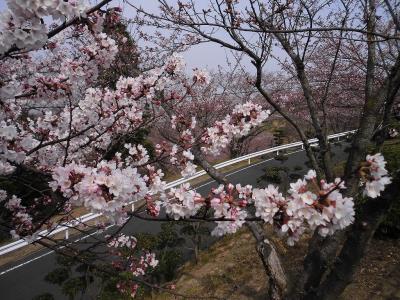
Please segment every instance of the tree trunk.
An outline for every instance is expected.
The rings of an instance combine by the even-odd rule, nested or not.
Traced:
[[[274,300],[278,300],[283,299],[287,291],[287,279],[278,254],[275,248],[271,242],[266,238],[263,232],[263,228],[258,224],[254,222],[247,222],[246,225],[249,228],[256,240],[256,250],[264,266],[265,272],[268,277],[269,289],[268,299]]]

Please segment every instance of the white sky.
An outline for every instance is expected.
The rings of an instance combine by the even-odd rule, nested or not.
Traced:
[[[226,58],[231,59],[232,57],[230,51],[214,43],[202,43],[202,44],[194,46],[186,52],[183,55],[185,59],[188,70],[195,68],[204,68],[210,70],[216,70],[218,66],[227,67]],[[141,6],[146,10],[155,13],[158,11],[158,5],[157,0],[130,0],[134,5]],[[119,6],[124,9],[124,13],[128,18],[134,16],[134,10],[121,0],[114,0],[109,5],[110,7]],[[251,74],[255,71],[249,60],[245,58],[242,62],[242,64]],[[6,8],[6,0],[0,0],[0,12]],[[269,69],[272,70],[277,67],[272,64]],[[89,0],[93,4],[99,1],[94,0]],[[171,0],[171,4],[175,4],[177,0]],[[209,0],[197,0],[206,3]]]
[[[232,59],[230,51],[214,43],[203,43],[192,47],[185,53],[183,53],[188,69],[199,68],[203,68],[211,70],[216,70],[218,66],[227,67],[226,61],[227,57]],[[146,11],[156,14],[159,10],[157,0],[130,0],[133,5],[140,6]],[[120,0],[114,0],[111,4],[123,7],[126,17],[130,17],[134,15],[134,9],[124,3]],[[242,63],[247,68],[252,68],[249,60],[244,59]],[[209,0],[197,0],[201,3],[207,3]],[[171,4],[176,4],[178,0],[170,0]]]

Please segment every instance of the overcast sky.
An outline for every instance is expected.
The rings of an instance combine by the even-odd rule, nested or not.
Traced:
[[[213,43],[203,43],[193,47],[185,53],[183,55],[186,61],[187,67],[189,70],[195,68],[205,68],[211,70],[216,70],[219,65],[225,68],[227,67],[226,58],[232,59],[232,55],[228,50]],[[158,12],[158,0],[129,0],[137,6],[141,6],[146,10],[153,13]],[[114,0],[109,5],[110,7],[119,6],[123,8],[125,16],[129,18],[134,16],[134,10],[121,0]],[[242,62],[242,64],[251,74],[254,70],[254,69],[249,60],[245,58]],[[6,6],[6,0],[0,0],[0,10],[3,10]],[[209,0],[199,0],[203,3],[207,3]],[[272,64],[269,68],[270,70],[276,67]],[[176,0],[171,0],[171,4],[177,3]],[[89,0],[92,4],[98,1]]]
[[[183,53],[188,69],[199,68],[216,69],[219,65],[225,68],[227,67],[226,59],[233,59],[230,51],[214,43],[204,43],[191,47],[184,55]],[[130,0],[133,5],[140,6],[145,10],[152,13],[158,13],[159,9],[157,0]],[[135,13],[134,9],[120,0],[116,0],[111,3],[123,7],[125,15],[129,18],[133,16]],[[247,68],[252,68],[249,60],[244,58],[242,64]],[[171,4],[176,4],[177,0],[170,0]],[[199,0],[203,3],[207,3],[209,0]]]

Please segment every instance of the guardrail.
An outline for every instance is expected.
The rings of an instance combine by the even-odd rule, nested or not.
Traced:
[[[249,165],[251,164],[251,159],[267,154],[276,152],[278,155],[280,151],[297,147],[304,147],[303,142],[299,142],[291,143],[259,151],[236,158],[214,165],[217,170],[247,160]],[[82,224],[99,217],[103,215],[101,214],[88,213],[76,219],[64,224],[61,224],[52,230],[44,230],[38,233],[38,236],[51,236],[64,231],[65,233],[65,239],[69,239],[69,230],[70,228],[79,224]],[[30,243],[23,239],[21,239],[0,247],[0,256],[16,250],[30,244]],[[166,185],[166,190],[180,185],[207,174],[205,171],[199,171],[192,176],[187,178],[181,178],[171,182]],[[334,134],[328,136],[328,140],[344,137],[355,133],[355,130]],[[317,138],[307,140],[309,144],[314,145],[318,143]],[[133,203],[128,203],[132,205],[132,209],[134,209]]]

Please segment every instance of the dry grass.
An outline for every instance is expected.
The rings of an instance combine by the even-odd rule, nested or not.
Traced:
[[[266,287],[266,276],[259,262],[255,247],[254,241],[247,230],[242,230],[234,235],[225,237],[207,250],[201,253],[199,258],[199,262],[196,266],[192,261],[186,264],[181,268],[180,276],[176,281],[176,291],[182,294],[195,298],[200,295],[207,298],[232,299],[264,299]],[[166,293],[154,295],[152,299],[163,300],[176,299],[176,296]]]
[[[241,230],[236,234],[223,238],[207,250],[201,253],[199,262],[196,266],[193,262],[188,262],[181,268],[179,277],[172,283],[176,285],[175,291],[184,295],[191,299],[199,298],[199,296],[211,299],[235,299],[239,300],[258,299],[264,299],[267,291],[267,278],[255,249],[254,239],[247,230]],[[337,299],[344,300],[369,300],[400,299],[400,242],[392,240],[373,240],[367,251],[353,282],[348,286],[343,294]],[[287,247],[285,243],[277,238],[273,239],[283,260],[285,268],[293,279],[301,270],[302,263],[307,247],[309,237],[306,237],[293,247]],[[155,294],[151,299],[163,300],[181,299],[168,293]],[[268,235],[272,234],[271,229],[267,229]]]

